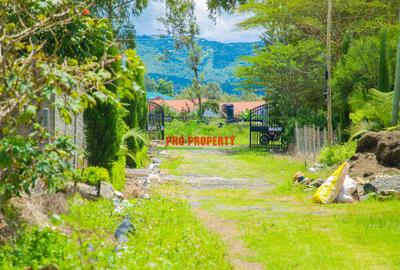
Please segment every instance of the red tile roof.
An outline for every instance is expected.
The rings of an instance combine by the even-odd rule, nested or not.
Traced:
[[[184,110],[195,111],[198,104],[196,100],[191,100],[187,99],[181,100],[165,100],[155,99],[151,101],[154,102],[160,105],[164,104],[172,109],[177,112],[180,112]],[[248,109],[250,109],[249,110],[262,105],[266,102],[263,101],[247,101],[243,102],[220,102],[220,108],[222,112],[222,106],[225,104],[232,104],[234,107],[234,114],[235,116],[239,116],[242,112]],[[206,100],[207,99],[202,100],[205,102]]]
[[[187,110],[192,111],[197,107],[197,102],[196,100],[192,100],[194,101],[188,99],[186,100],[163,100],[158,99],[154,100],[150,100],[160,105],[164,105],[163,104],[176,111],[176,112],[189,111]]]
[[[222,111],[222,106],[225,104],[232,104],[234,107],[234,114],[235,116],[239,116],[242,112],[248,109],[249,110],[250,110],[257,107],[262,105],[265,104],[265,101],[246,101],[242,102],[226,102],[220,103],[220,108]]]

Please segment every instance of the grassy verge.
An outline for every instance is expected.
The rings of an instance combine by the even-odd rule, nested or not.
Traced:
[[[207,231],[192,214],[188,205],[184,202],[174,199],[166,199],[156,195],[151,200],[141,201],[134,201],[133,207],[125,212],[130,216],[135,229],[134,233],[130,235],[129,240],[118,256],[115,251],[116,243],[113,236],[114,232],[123,219],[123,215],[115,213],[112,202],[105,200],[90,202],[80,199],[74,201],[71,206],[71,211],[69,215],[62,217],[62,227],[73,231],[72,236],[68,237],[50,230],[27,229],[21,236],[15,246],[7,246],[0,248],[0,262],[1,269],[24,269],[31,265],[35,270],[40,266],[52,264],[57,265],[62,269],[231,269],[230,265],[226,258],[224,247],[215,236]]]

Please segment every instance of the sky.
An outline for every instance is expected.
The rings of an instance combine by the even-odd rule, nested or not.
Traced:
[[[242,15],[232,14],[224,14],[214,22],[208,18],[208,12],[206,2],[206,0],[196,0],[196,14],[200,29],[200,37],[209,40],[227,43],[242,42],[253,42],[259,40],[260,32],[256,30],[239,31],[236,25],[246,17]],[[154,1],[150,1],[148,6],[141,16],[132,19],[136,28],[137,35],[158,35],[163,34],[161,25],[157,20],[158,17],[163,16],[166,7],[161,2],[155,3]]]

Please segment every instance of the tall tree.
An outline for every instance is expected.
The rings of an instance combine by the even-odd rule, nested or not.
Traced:
[[[199,117],[202,118],[202,91],[199,67],[202,57],[202,48],[199,46],[196,38],[199,33],[199,28],[195,12],[195,4],[194,0],[180,0],[176,1],[172,1],[168,4],[165,17],[160,19],[165,28],[167,33],[175,39],[176,48],[179,49],[184,48],[188,54],[187,63],[193,73],[192,87],[194,95],[198,101],[199,111]]]
[[[242,5],[239,9],[240,12],[254,14],[239,25],[244,29],[255,28],[260,28],[265,30],[268,41],[275,42],[280,41],[284,38],[289,43],[296,42],[300,39],[316,39],[323,43],[326,41],[326,25],[327,14],[326,1],[316,0],[275,0],[261,1],[251,0],[246,4]],[[382,27],[390,24],[394,24],[397,20],[398,0],[373,0],[369,1],[361,0],[334,0],[335,11],[332,15],[333,26],[332,31],[332,42],[333,60],[337,60],[341,54],[341,46],[346,36],[349,33],[356,37],[373,34],[379,32]]]

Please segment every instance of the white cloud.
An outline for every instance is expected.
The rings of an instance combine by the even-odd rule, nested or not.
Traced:
[[[206,0],[196,0],[196,14],[200,28],[200,37],[210,40],[222,42],[251,42],[259,40],[260,31],[254,30],[239,31],[236,25],[246,17],[242,15],[232,14],[222,14],[215,22],[210,19],[209,20]],[[141,16],[133,19],[138,35],[157,35],[162,33],[162,26],[157,20],[157,18],[163,15],[165,11],[165,5],[159,2],[150,2],[148,7]]]

